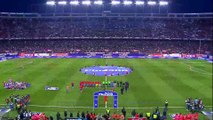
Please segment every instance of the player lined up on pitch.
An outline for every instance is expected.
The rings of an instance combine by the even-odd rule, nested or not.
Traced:
[[[70,88],[74,89],[75,83],[73,82],[71,82],[69,86],[68,84],[66,87],[66,93],[69,93],[71,91]]]
[[[8,105],[11,110],[15,110],[13,109],[17,110],[18,113],[20,113],[26,110],[30,102],[30,96],[29,94],[25,96],[17,95],[12,95],[5,99],[6,104]]]
[[[81,92],[82,92],[84,88],[99,88],[99,90],[103,90],[101,89],[107,90],[105,89],[109,88],[113,91],[116,91],[114,90],[118,87],[120,87],[121,94],[123,95],[125,91],[126,92],[127,92],[129,88],[129,82],[115,81],[103,81],[102,83],[98,81],[81,81],[79,85],[80,91]],[[67,86],[67,92],[69,92],[69,86]]]
[[[186,108],[188,111],[194,112],[198,112],[203,110],[204,109],[204,105],[202,99],[201,98],[197,99],[199,98],[195,98],[193,101],[193,99],[189,97],[190,98],[188,98],[185,100]]]
[[[6,89],[22,90],[27,88],[31,86],[31,84],[26,82],[21,82],[15,81],[11,79],[9,79],[8,82],[4,81],[3,83],[3,87]]]

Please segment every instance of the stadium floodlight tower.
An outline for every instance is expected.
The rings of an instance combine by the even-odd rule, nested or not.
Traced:
[[[123,3],[125,5],[132,5],[132,1],[128,0],[124,0]]]
[[[151,6],[153,6],[157,4],[156,1],[148,1],[147,4]]]
[[[101,0],[96,0],[95,2],[94,0],[94,5],[103,5],[103,1]]]
[[[75,0],[74,1],[70,1],[70,5],[79,5],[79,1]]]
[[[50,0],[46,2],[46,5],[53,6],[55,5],[55,1],[51,0]]]
[[[113,5],[119,5],[120,3],[120,1],[116,0],[112,0],[111,3]]]
[[[169,4],[168,1],[159,1],[159,5],[162,6],[167,6]]]
[[[58,1],[58,5],[66,5],[67,3],[67,1],[61,0],[62,1]]]
[[[89,0],[84,0],[83,2],[82,0],[82,5],[91,5],[91,1]]]
[[[136,2],[135,0],[135,5],[144,5],[146,3],[143,1],[137,0]]]

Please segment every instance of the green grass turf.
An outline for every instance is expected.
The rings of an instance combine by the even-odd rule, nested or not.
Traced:
[[[128,81],[130,84],[130,88],[128,92],[123,95],[120,94],[120,88],[115,89],[119,94],[119,98],[118,107],[139,107],[137,112],[152,112],[156,106],[163,106],[166,99],[169,101],[169,107],[171,107],[169,113],[186,112],[186,109],[174,109],[173,107],[185,107],[185,100],[187,97],[198,98],[202,98],[205,106],[212,107],[212,64],[199,60],[180,60],[148,59],[16,59],[0,63],[0,82],[6,81],[10,78],[16,81],[25,81],[31,83],[31,87],[24,90],[7,90],[0,86],[0,104],[5,104],[5,98],[12,94],[18,94],[22,95],[31,94],[31,105],[50,106],[59,106],[62,108],[40,107],[30,106],[31,111],[36,111],[45,112],[49,114],[55,114],[56,111],[64,111],[64,107],[87,107],[89,108],[79,109],[67,108],[68,110],[75,111],[92,111],[93,101],[93,93],[99,89],[95,88],[87,88],[83,90],[83,94],[79,92],[79,85],[80,81],[88,80],[93,81],[105,81],[104,77],[85,75],[79,71],[79,70],[85,66],[112,64],[120,66],[125,66],[133,68],[133,72],[128,75],[120,77],[108,77],[107,79],[111,81],[117,80],[120,81]],[[45,91],[44,88],[46,85],[59,87],[60,91]],[[75,87],[70,93],[66,94],[66,86],[70,85],[71,81],[75,83]],[[104,107],[103,98],[100,97],[99,107]],[[113,99],[109,98],[108,106],[113,107]],[[101,108],[96,110],[96,112],[100,112],[104,110]]]

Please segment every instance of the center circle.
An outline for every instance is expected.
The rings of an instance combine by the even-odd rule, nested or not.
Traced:
[[[115,66],[92,66],[90,67],[85,67],[80,70],[83,73],[88,75],[99,76],[122,76],[130,74],[132,71],[133,70],[127,67]]]

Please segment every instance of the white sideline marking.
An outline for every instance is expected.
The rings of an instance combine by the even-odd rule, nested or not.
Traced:
[[[186,66],[188,66],[189,70],[193,72],[200,73],[200,74],[211,75],[212,76],[213,74],[206,71],[202,69],[199,68],[193,67],[191,65],[186,64],[186,63],[182,62],[183,64],[185,64]],[[201,71],[198,71],[194,69],[197,69]],[[195,68],[193,69],[193,68]],[[201,72],[202,71],[202,72]]]
[[[48,108],[65,108],[69,109],[67,108],[74,109],[86,109],[91,108],[91,109],[94,107],[90,106],[51,106],[37,105],[30,105],[28,106],[33,107]],[[157,107],[158,106],[153,106],[155,107],[124,107],[127,109],[153,109]],[[174,109],[185,109],[185,106],[171,106],[167,108]],[[205,106],[205,108],[212,108],[212,106]],[[104,107],[100,107],[98,108],[105,109],[105,107]],[[124,108],[122,107],[118,107],[118,109]],[[7,105],[5,104],[0,104],[1,105]],[[161,108],[165,108],[163,107],[158,107]]]

